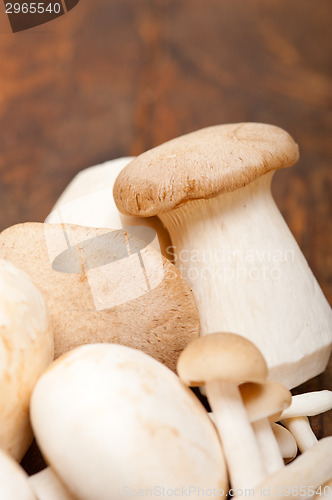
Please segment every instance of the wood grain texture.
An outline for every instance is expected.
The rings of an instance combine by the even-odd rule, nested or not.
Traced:
[[[276,173],[273,190],[278,204],[330,303],[332,299],[332,140],[332,61],[331,57],[332,37],[332,4],[330,0],[252,0],[248,3],[241,0],[139,0],[97,0],[93,2],[81,2],[70,12],[52,23],[21,33],[9,34],[5,16],[0,17],[0,198],[0,230],[19,222],[44,220],[59,195],[73,176],[81,169],[115,157],[139,153],[175,136],[209,125],[241,121],[259,121],[276,124],[288,130],[300,145],[301,159],[296,167]],[[332,363],[325,373],[300,387],[299,392],[332,387]],[[311,419],[318,438],[332,433],[331,413]]]

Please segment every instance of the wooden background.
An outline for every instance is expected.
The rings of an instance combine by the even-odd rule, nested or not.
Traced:
[[[80,169],[117,157],[137,154],[178,135],[213,124],[242,121],[260,121],[279,125],[289,131],[300,145],[301,159],[297,166],[277,173],[273,185],[274,194],[280,208],[328,299],[332,303],[332,188],[331,162],[332,158],[332,56],[332,0],[156,0],[81,0],[77,7],[56,21],[22,33],[12,34],[1,3],[0,28],[0,229],[24,221],[43,221],[65,186]],[[332,366],[330,362],[329,371],[301,387],[299,391],[332,388]],[[331,413],[311,419],[318,437],[332,434]]]

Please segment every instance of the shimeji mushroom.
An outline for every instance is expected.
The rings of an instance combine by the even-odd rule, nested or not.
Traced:
[[[119,210],[126,215],[153,216],[157,214],[168,230],[175,249],[176,263],[193,289],[200,313],[202,335],[217,331],[234,331],[250,339],[260,349],[268,364],[270,378],[292,388],[322,372],[326,367],[331,350],[332,334],[332,311],[298,246],[271,196],[270,186],[274,170],[293,165],[298,159],[298,148],[290,135],[278,127],[256,123],[240,123],[211,127],[177,138],[138,156],[119,175],[114,186],[114,199]]]
[[[97,342],[114,342],[141,349],[174,370],[179,353],[190,340],[199,335],[199,315],[192,291],[175,266],[144,242],[119,230],[100,229],[69,225],[27,223],[14,226],[3,231],[0,236],[0,257],[4,257],[26,271],[44,294],[50,310],[55,336],[55,357],[78,345]]]
[[[37,500],[28,482],[28,477],[22,468],[8,455],[4,451],[0,449],[0,496],[1,500]]]
[[[317,415],[332,409],[332,391],[326,390],[322,390],[293,396],[291,406],[280,415],[280,419],[282,423],[293,435],[301,452],[305,451],[316,443],[317,443],[317,439],[311,428],[308,417]]]
[[[167,251],[171,244],[169,236],[161,221],[156,217],[145,218],[125,216],[118,211],[113,198],[113,186],[116,178],[121,171],[134,157],[124,157],[82,170],[73,179],[57,201],[52,211],[46,219],[46,223],[67,223],[99,228],[124,229],[133,234],[145,234],[144,227],[153,228],[151,246],[157,250],[161,251],[166,258],[171,258]]]
[[[29,403],[32,390],[38,378],[53,360],[54,348],[53,335],[49,313],[44,298],[25,272],[17,268],[10,262],[0,259],[0,447],[17,460],[21,460],[32,441],[32,433],[29,418]]]
[[[177,371],[183,382],[189,386],[198,386],[205,385],[207,397],[214,415],[214,420],[222,442],[228,467],[232,488],[238,491],[254,487],[266,477],[266,471],[256,439],[240,394],[239,385],[245,382],[253,382],[264,383],[268,374],[265,360],[253,343],[243,337],[230,333],[214,333],[194,340],[184,349],[178,360]]]
[[[256,498],[268,498],[272,500],[277,500],[284,497],[293,498],[309,499],[314,497],[316,491],[321,491],[324,489],[322,485],[327,484],[332,477],[332,437],[328,437],[319,441],[311,448],[298,457],[292,462],[281,469],[277,472],[269,476],[250,493],[250,496]]]
[[[28,481],[30,486],[38,500],[74,500],[74,497],[67,491],[65,487],[54,473],[49,466],[41,471],[29,477]]]
[[[267,382],[264,384],[247,383],[240,386],[240,393],[254,431],[263,459],[268,474],[272,474],[284,466],[284,461],[272,428],[269,418],[277,420],[280,414],[291,404],[292,396],[289,390],[280,384],[273,382]]]
[[[297,444],[293,435],[286,428],[281,425],[277,423],[272,422],[271,426],[277,440],[281,454],[286,464],[291,461],[296,457],[298,451]]]
[[[96,344],[78,347],[57,359],[38,381],[31,399],[31,419],[35,435],[41,450],[52,468],[74,497],[83,500],[100,500],[119,499],[123,496],[148,496],[153,499],[159,498],[157,486],[180,496],[181,489],[194,485],[202,489],[224,490],[224,498],[229,490],[225,464],[218,435],[204,408],[192,392],[187,389],[173,372],[143,352],[123,346],[112,344]]]

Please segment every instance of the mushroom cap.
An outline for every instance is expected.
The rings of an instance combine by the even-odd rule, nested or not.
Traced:
[[[32,433],[29,420],[29,401],[34,386],[38,378],[52,361],[54,353],[54,343],[49,312],[45,301],[42,295],[25,272],[17,268],[10,262],[0,259],[0,447],[7,452],[18,461],[22,459],[32,440]]]
[[[253,343],[247,339],[239,335],[232,333],[219,332],[203,336],[196,339],[189,343],[179,357],[177,365],[177,371],[181,379],[189,386],[199,386],[209,382],[221,380],[232,383],[240,384],[246,382],[263,382],[267,379],[268,369],[264,357]]]
[[[4,451],[0,449],[0,496],[1,500],[37,500],[28,482],[28,477],[22,468],[8,455]]]
[[[57,359],[38,381],[31,400],[31,418],[38,445],[54,471],[76,498],[83,500],[96,499],[100,500],[119,499],[123,496],[125,487],[144,490],[158,485],[172,489],[194,484],[204,488],[223,488],[227,492],[227,477],[224,459],[218,435],[203,406],[193,394],[184,386],[176,375],[154,359],[140,351],[116,344],[97,344],[78,347]]]
[[[114,342],[141,349],[175,370],[178,355],[191,339],[199,336],[199,313],[191,289],[175,266],[144,242],[122,230],[101,229],[70,225],[30,223],[13,226],[0,234],[0,257],[4,257],[27,272],[46,298],[51,315],[55,339],[55,358],[77,345],[100,342]]]
[[[132,161],[119,175],[114,186],[114,200],[120,212],[129,215],[151,216],[167,212],[191,200],[211,198],[223,193],[237,190],[270,171],[294,165],[299,157],[298,146],[289,134],[279,127],[260,123],[237,123],[210,127],[176,138],[142,154]]]
[[[246,408],[250,422],[255,422],[265,418],[271,417],[277,421],[282,411],[290,406],[292,399],[292,394],[287,388],[280,384],[272,381],[269,381],[262,384],[252,383],[246,383],[240,386],[241,397]]]

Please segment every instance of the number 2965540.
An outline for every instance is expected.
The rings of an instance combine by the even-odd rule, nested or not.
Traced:
[[[39,14],[50,13],[59,14],[62,7],[60,3],[42,2],[28,2],[30,3],[25,2],[21,3],[17,2],[11,3],[9,2],[5,4],[7,14]]]

